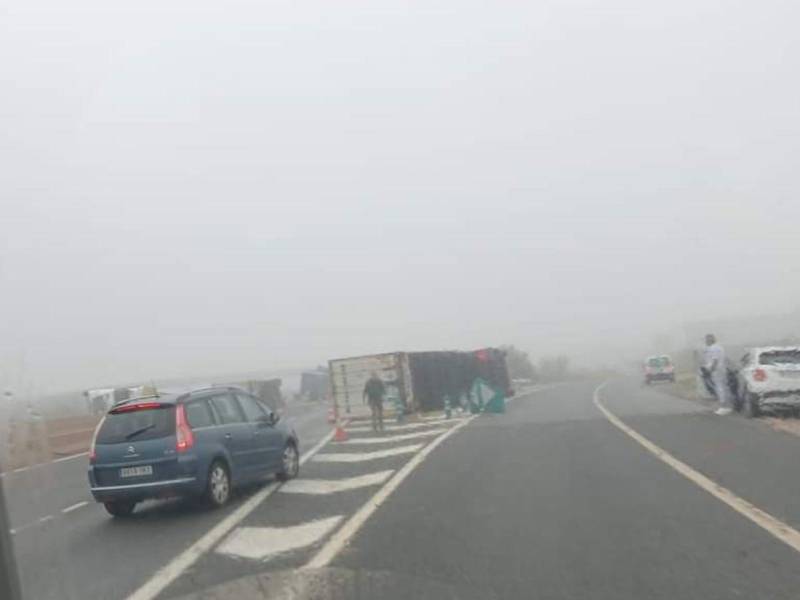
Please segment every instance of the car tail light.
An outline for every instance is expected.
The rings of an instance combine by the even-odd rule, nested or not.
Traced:
[[[89,452],[89,463],[94,464],[96,460],[96,441],[98,433],[105,419],[103,417],[100,421],[96,427],[93,434]]]
[[[178,404],[176,408],[176,450],[179,452],[185,452],[194,446],[194,435],[186,417],[185,404]]]
[[[763,369],[759,368],[754,371],[753,379],[756,381],[762,382],[767,380],[767,372]]]

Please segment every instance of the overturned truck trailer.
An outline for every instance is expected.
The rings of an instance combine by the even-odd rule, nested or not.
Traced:
[[[444,408],[446,397],[454,405],[488,400],[490,394],[506,397],[512,394],[510,380],[503,351],[492,347],[470,352],[456,351],[396,352],[330,360],[329,365],[331,395],[339,410],[346,414],[354,407],[362,404],[364,387],[371,374],[375,373],[383,380],[387,390],[386,402],[395,402],[407,412],[440,410]]]

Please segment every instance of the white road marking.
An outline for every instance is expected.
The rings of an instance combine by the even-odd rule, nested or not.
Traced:
[[[447,438],[472,421],[475,416],[463,420],[457,425],[449,429],[413,457],[333,535],[314,557],[302,568],[307,569],[321,568],[326,567],[368,519],[430,453]]]
[[[795,550],[800,552],[800,533],[787,524],[764,511],[720,485],[673,456],[626,424],[603,405],[598,394],[608,382],[607,381],[594,390],[594,403],[610,422],[637,442],[649,452],[693,483]]]
[[[88,452],[81,453],[59,458],[47,462],[39,463],[15,469],[9,472],[4,472],[0,473],[0,478],[3,478],[12,473],[20,473],[28,470],[37,469],[49,465],[82,457],[88,456]]]
[[[427,427],[433,427],[441,425],[437,422],[422,421],[424,422],[414,422],[405,424],[391,425],[385,425],[385,429],[388,431],[396,431],[409,430]],[[373,431],[372,426],[355,426],[346,428],[348,432],[369,432]],[[459,417],[453,417],[451,421],[457,421]]]
[[[395,472],[392,470],[386,470],[373,473],[354,477],[335,480],[305,479],[295,479],[288,482],[280,488],[280,492],[285,493],[320,495],[329,494],[382,484]]]
[[[51,515],[47,515],[41,518],[37,521],[41,524],[43,524],[53,520],[55,516]]]
[[[217,553],[238,557],[264,561],[273,556],[315,544],[338,526],[343,519],[343,516],[335,516],[294,526],[284,527],[240,527],[230,534],[226,540],[215,549]]]
[[[424,444],[414,444],[412,445],[403,446],[370,452],[358,453],[331,453],[319,454],[313,458],[314,462],[340,463],[348,463],[368,461],[399,455],[414,453],[421,449]]]
[[[88,456],[88,451],[64,457],[61,457],[52,461],[52,463],[57,463],[65,461],[71,460],[82,457]]]
[[[39,520],[30,522],[9,530],[13,535],[17,535],[23,531],[33,527],[39,525]]]
[[[447,431],[447,427],[423,431],[404,434],[392,435],[388,435],[380,437],[352,438],[344,442],[337,442],[336,446],[345,445],[361,445],[378,444],[405,441],[425,437],[438,435]]]
[[[152,600],[194,563],[214,546],[274,492],[281,483],[275,482],[263,488],[207,532],[199,539],[170,562],[156,572],[153,576],[138,589],[128,596],[127,600]],[[335,431],[332,431],[301,457],[300,464],[304,464],[332,439]]]
[[[67,514],[89,504],[88,501],[82,501],[65,508],[60,511],[64,514]]]

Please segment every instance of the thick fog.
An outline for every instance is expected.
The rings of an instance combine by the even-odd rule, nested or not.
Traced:
[[[800,44],[796,3],[683,1],[401,2],[137,2],[8,0],[0,18],[0,133],[2,376],[31,378],[46,389],[182,375],[312,366],[337,356],[406,349],[466,348],[512,343],[538,357],[561,352],[586,365],[610,365],[648,348],[654,334],[680,335],[686,320],[793,311],[799,293]]]

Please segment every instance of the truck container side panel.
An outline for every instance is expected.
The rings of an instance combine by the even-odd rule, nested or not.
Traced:
[[[406,409],[409,409],[416,413],[420,409],[414,393],[413,382],[408,353],[401,353],[400,360],[402,377],[400,379],[399,389],[400,397]]]
[[[376,372],[385,383],[401,386],[403,377],[399,353],[377,355],[333,360],[329,361],[331,388],[333,397],[340,410],[347,412],[353,407],[362,405],[364,387],[372,372]]]

